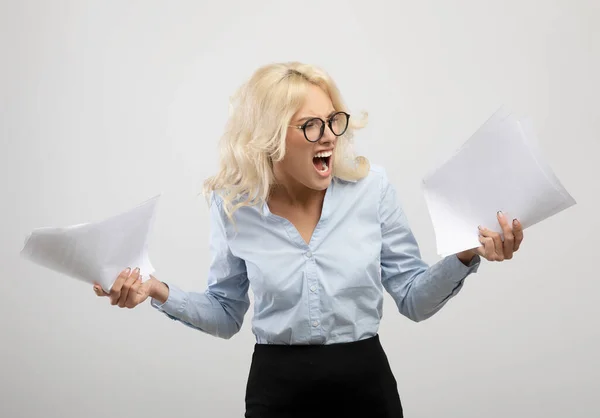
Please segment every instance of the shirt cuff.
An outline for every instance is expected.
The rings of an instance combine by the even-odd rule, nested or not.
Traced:
[[[462,271],[464,275],[466,275],[477,272],[478,269],[481,263],[481,257],[476,254],[471,260],[467,266],[460,260],[456,254],[450,257],[451,264],[460,271]]]
[[[173,318],[180,318],[186,307],[188,300],[188,294],[176,286],[171,284],[172,285],[167,285],[169,288],[169,294],[167,300],[162,304],[157,300],[153,298],[151,300],[151,306]]]

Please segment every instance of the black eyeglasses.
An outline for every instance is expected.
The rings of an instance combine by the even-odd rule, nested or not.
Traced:
[[[341,136],[346,132],[350,116],[348,113],[341,111],[333,114],[329,117],[327,121],[323,121],[322,119],[317,117],[309,119],[301,125],[290,125],[290,126],[298,129],[302,129],[305,137],[310,142],[318,142],[322,137],[325,130],[325,125],[328,125],[330,129],[335,136]]]

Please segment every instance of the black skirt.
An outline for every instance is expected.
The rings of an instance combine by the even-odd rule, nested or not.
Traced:
[[[246,418],[288,418],[295,417],[316,418],[321,417],[402,418],[403,413],[395,379],[393,375],[386,355],[380,343],[379,336],[355,342],[327,345],[278,345],[256,344],[252,359],[246,390]]]

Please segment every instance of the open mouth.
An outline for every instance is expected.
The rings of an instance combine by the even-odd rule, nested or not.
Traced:
[[[332,151],[324,151],[316,154],[313,158],[313,164],[318,173],[322,175],[328,175],[331,168],[331,163]]]

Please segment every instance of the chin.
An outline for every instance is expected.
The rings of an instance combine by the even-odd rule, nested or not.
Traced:
[[[309,182],[311,189],[318,190],[324,190],[328,188],[331,183],[332,179],[332,171],[330,167],[326,173],[320,172],[315,172]]]
[[[312,182],[309,187],[314,190],[322,191],[327,189],[331,183],[332,179],[332,177],[330,176],[326,178],[322,178]]]

